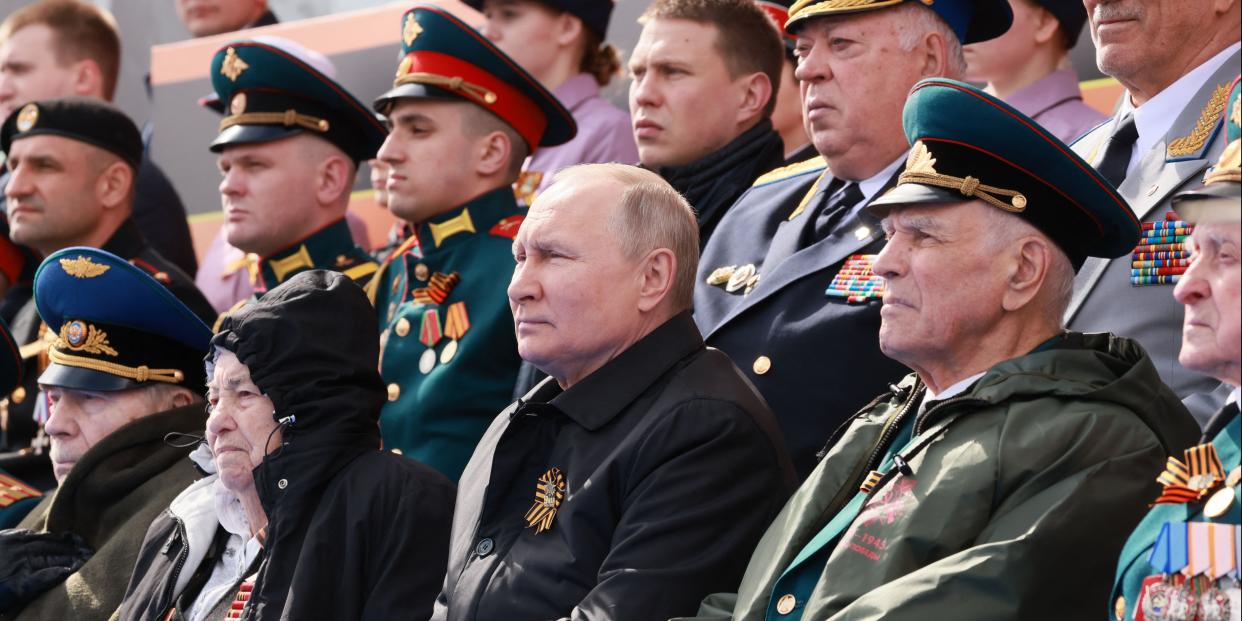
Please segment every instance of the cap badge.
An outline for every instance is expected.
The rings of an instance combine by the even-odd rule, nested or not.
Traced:
[[[411,45],[423,31],[423,29],[416,19],[415,15],[411,13],[406,18],[403,28],[403,41],[407,47]]]
[[[922,140],[914,142],[907,160],[905,169],[898,178],[899,184],[911,183],[935,186],[958,191],[964,196],[979,199],[1005,211],[1016,213],[1024,211],[1028,201],[1022,193],[984,184],[978,179],[968,175],[962,178],[940,173],[935,170],[936,159]],[[1009,198],[1008,202],[1001,200],[998,196]]]
[[[37,122],[39,114],[39,110],[36,104],[31,103],[23,107],[19,113],[16,122],[16,127],[19,132],[25,132],[31,129]]]
[[[226,55],[221,66],[221,74],[231,81],[235,81],[243,72],[249,68],[249,65],[238,56],[232,46],[226,49]]]
[[[245,112],[247,101],[246,93],[238,92],[233,98],[230,104],[230,112],[234,115],[238,115]]]
[[[82,279],[86,279],[98,277],[112,268],[108,265],[95,263],[88,257],[83,256],[79,256],[73,259],[61,258],[59,262],[65,272],[71,276]]]
[[[528,528],[536,528],[536,535],[549,530],[564,497],[566,488],[564,476],[559,468],[553,467],[544,473],[538,480],[535,493],[535,501],[525,516]]]
[[[73,320],[62,325],[58,338],[52,347],[59,349],[67,349],[73,351],[83,351],[90,354],[104,354],[115,357],[118,353],[111,345],[105,332],[80,320]]]

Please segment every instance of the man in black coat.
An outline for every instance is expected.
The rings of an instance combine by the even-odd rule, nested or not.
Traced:
[[[613,163],[566,168],[534,203],[514,242],[516,270],[508,291],[521,356],[551,376],[493,420],[462,475],[453,529],[448,573],[433,620],[570,619],[662,620],[696,610],[698,595],[739,581],[749,550],[791,491],[793,473],[770,411],[750,385],[722,353],[706,348],[688,313],[698,246],[694,213],[670,185],[651,172]]]
[[[244,533],[248,568],[237,571],[238,556],[216,558],[199,550],[194,567],[185,567],[163,552],[174,548],[189,557],[193,541],[181,537],[182,529],[166,514],[152,524],[120,612],[123,619],[164,618],[174,608],[185,615],[199,597],[217,593],[207,608],[218,619],[231,609],[245,619],[426,619],[444,573],[454,489],[445,477],[420,463],[382,450],[377,420],[386,396],[376,365],[378,354],[377,318],[363,291],[339,272],[305,271],[221,320],[209,360],[207,441],[221,489],[212,511],[219,523],[200,543],[211,543],[214,532]],[[230,580],[219,580],[220,569],[230,572]],[[228,596],[219,596],[222,583]]]

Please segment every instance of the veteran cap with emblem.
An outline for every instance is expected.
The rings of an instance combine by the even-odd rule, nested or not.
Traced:
[[[903,112],[904,130],[912,147],[896,187],[870,203],[869,210],[879,218],[898,205],[964,202],[975,198],[1022,218],[1046,234],[1065,252],[1077,270],[1088,256],[1112,258],[1129,254],[1140,237],[1140,225],[1127,203],[1104,178],[1071,150],[1034,121],[999,100],[967,84],[942,78],[920,80],[912,89]]]
[[[48,350],[49,365],[38,380],[40,384],[83,390],[116,391],[156,382],[179,385],[201,393],[204,384],[203,357],[208,349],[212,331],[166,288],[144,271],[118,256],[96,248],[74,247],[55,252],[42,263],[35,275],[34,296],[38,312],[55,338]]]
[[[525,141],[532,152],[539,146],[554,146],[570,141],[578,130],[572,116],[555,97],[534,78],[477,31],[442,9],[429,6],[417,6],[403,15],[401,58],[393,88],[376,100],[373,107],[384,114],[397,99],[406,98],[462,100],[475,104],[494,114],[514,129]]]
[[[126,114],[113,106],[98,100],[79,97],[68,97],[28,103],[9,116],[0,130],[0,150],[7,154],[13,142],[29,137],[44,135],[59,136],[88,144],[113,153],[137,170],[140,165],[144,149],[140,131]]]
[[[579,18],[585,27],[593,32],[602,40],[606,35],[611,14],[616,4],[615,0],[538,0],[543,4],[548,6],[555,10],[565,12]],[[466,5],[483,12],[485,4],[485,0],[464,0]]]
[[[337,146],[357,163],[374,158],[388,131],[367,107],[333,79],[296,54],[277,45],[259,40],[245,40],[231,43],[217,51],[212,61],[211,80],[224,114],[218,135],[211,145],[211,151],[219,152],[229,145],[269,142],[301,133],[317,136]]]
[[[1013,15],[1008,0],[917,0],[796,0],[789,9],[789,18],[785,25],[786,30],[794,33],[809,19],[820,17],[829,17],[895,7],[907,2],[926,6],[944,20],[955,33],[962,44],[976,43],[998,37],[1006,32],[1012,24]]]
[[[1198,223],[1216,221],[1237,221],[1242,219],[1242,126],[1242,78],[1237,78],[1231,85],[1223,116],[1227,145],[1216,162],[1204,175],[1202,187],[1179,193],[1173,199],[1173,208],[1180,218],[1190,223]]]

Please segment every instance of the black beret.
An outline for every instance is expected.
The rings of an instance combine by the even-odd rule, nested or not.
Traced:
[[[123,112],[111,105],[98,100],[79,97],[69,97],[29,103],[10,115],[0,131],[0,149],[9,154],[11,143],[27,136],[46,135],[57,135],[89,144],[113,153],[136,169],[140,166],[144,149],[140,131],[131,119]]]

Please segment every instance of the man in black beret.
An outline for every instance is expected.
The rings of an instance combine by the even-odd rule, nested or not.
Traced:
[[[0,131],[0,148],[6,153],[9,182],[6,189],[8,223],[13,240],[46,256],[69,246],[86,246],[104,249],[128,261],[163,284],[209,326],[216,316],[189,276],[151,248],[132,220],[135,176],[144,151],[139,131],[126,115],[109,104],[86,98],[63,98],[27,104],[8,117]],[[10,393],[7,419],[0,448],[10,451],[31,447],[39,454],[46,441],[38,428],[48,417],[47,404],[34,382],[47,365],[44,339],[51,337],[37,314],[33,299],[16,312],[10,328],[25,360],[25,382]],[[8,468],[13,455],[0,456],[0,467]],[[51,483],[45,476],[43,481],[26,481],[42,488]],[[20,459],[37,459],[26,452]]]

